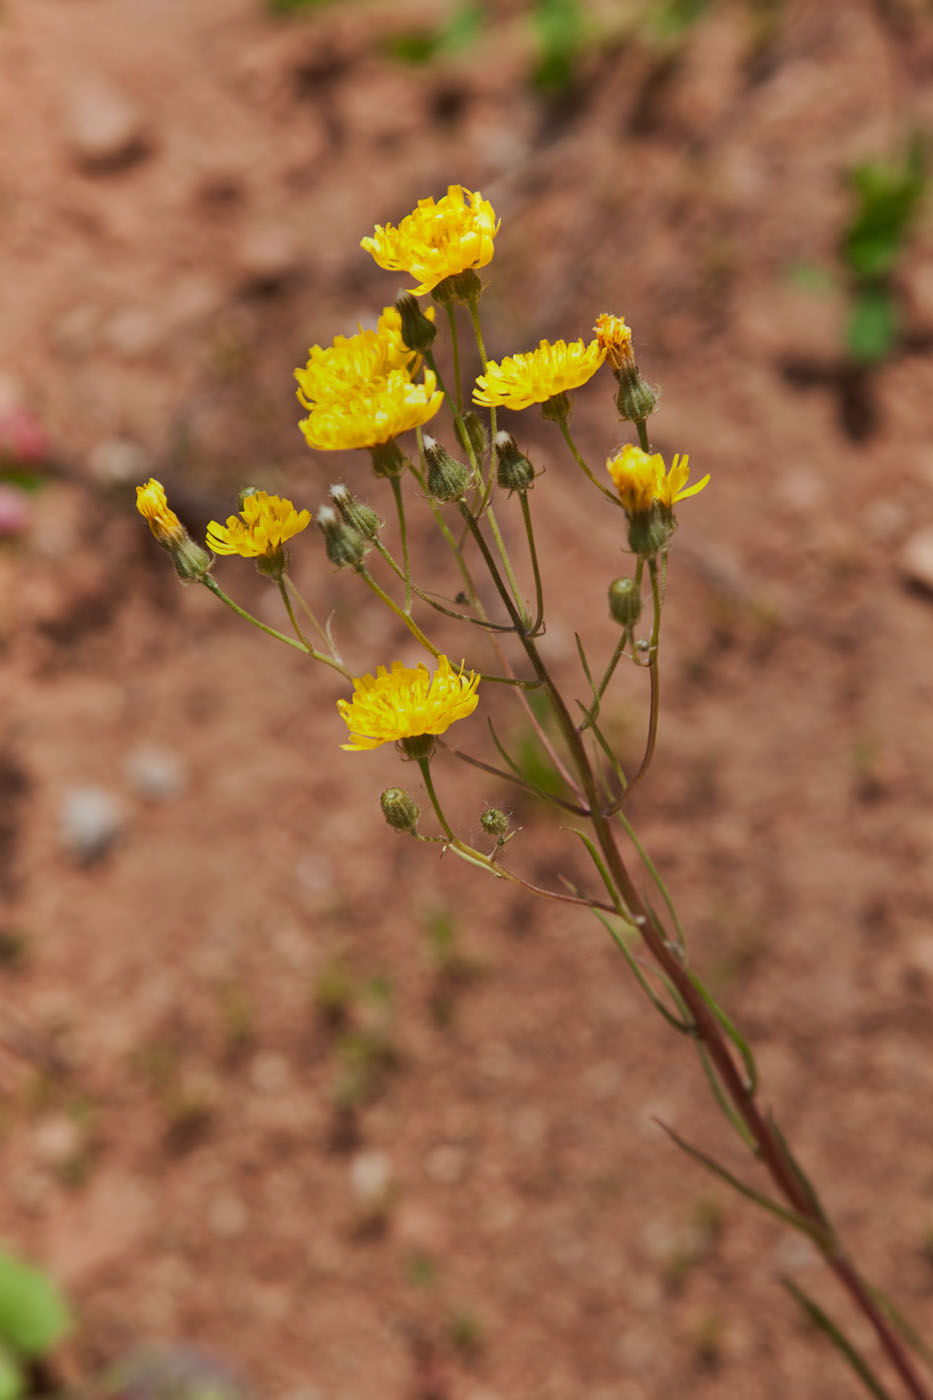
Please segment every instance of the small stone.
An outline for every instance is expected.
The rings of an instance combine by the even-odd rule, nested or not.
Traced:
[[[87,170],[100,171],[123,169],[144,157],[151,149],[142,113],[123,92],[99,79],[88,79],[72,91],[64,112],[65,137],[76,163]]]
[[[154,803],[168,801],[178,797],[183,793],[187,784],[185,768],[180,758],[170,751],[153,746],[141,746],[128,755],[125,766],[126,779],[135,792],[144,800]],[[129,479],[137,479],[142,473],[134,472]]]
[[[104,337],[109,347],[125,359],[134,359],[142,357],[155,349],[161,340],[163,332],[158,320],[151,312],[142,307],[129,306],[118,309],[108,320],[104,329]]]
[[[73,858],[81,864],[90,864],[106,855],[125,829],[125,814],[122,804],[110,791],[90,785],[68,788],[62,799],[59,818],[59,834],[62,847]]]
[[[143,481],[150,473],[149,457],[142,447],[127,439],[113,439],[100,442],[89,453],[88,464],[91,474],[103,486],[124,485],[128,483]]]
[[[391,1167],[387,1155],[375,1149],[357,1154],[350,1163],[350,1186],[359,1203],[367,1209],[379,1208],[384,1205],[390,1193],[391,1181]]]
[[[905,544],[900,555],[899,562],[902,573],[909,583],[925,592],[933,594],[933,527],[927,527],[913,534]]]
[[[248,287],[258,291],[276,291],[297,271],[298,259],[295,244],[289,231],[276,224],[256,225],[247,231],[238,246],[237,255],[241,273]]]

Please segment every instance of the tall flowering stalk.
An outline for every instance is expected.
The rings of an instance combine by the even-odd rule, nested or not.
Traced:
[[[553,900],[588,910],[603,922],[647,999],[672,1029],[690,1039],[723,1121],[766,1171],[770,1185],[763,1191],[666,1128],[690,1158],[814,1243],[857,1313],[870,1324],[893,1381],[885,1383],[836,1323],[790,1279],[785,1286],[872,1395],[933,1400],[911,1349],[924,1350],[895,1307],[864,1281],[780,1127],[762,1104],[755,1053],[693,966],[672,897],[631,827],[625,804],[650,769],[659,734],[661,630],[667,560],[677,528],[676,507],[708,487],[708,474],[691,483],[687,455],[665,458],[651,450],[647,423],[658,399],[635,360],[631,330],[618,314],[601,313],[590,341],[555,339],[492,361],[486,354],[478,310],[482,287],[478,272],[492,262],[499,222],[483,196],[453,185],[440,200],[425,199],[397,225],[378,226],[361,244],[382,268],[408,272],[417,285],[380,314],[376,328],[311,348],[305,368],[297,370],[302,432],[312,449],[368,449],[375,476],[388,482],[397,516],[399,558],[389,549],[382,517],[346,483],[338,483],[316,517],[329,563],[350,570],[426,652],[430,665],[384,664],[357,676],[289,578],[286,546],[308,528],[311,512],[252,487],[241,495],[239,513],[209,527],[206,544],[213,554],[249,557],[279,588],[292,634],[280,632],[246,613],[215,581],[212,556],[193,543],[155,480],[138,489],[138,507],[185,580],[199,581],[246,621],[352,681],[352,694],[336,701],[347,732],[342,748],[358,754],[394,742],[402,759],[417,765],[437,830],[423,832],[419,804],[401,785],[384,789],[379,802],[392,829],[453,853],[474,867]],[[601,670],[578,648],[588,698],[573,706],[552,675],[542,643],[546,604],[529,500],[537,472],[512,435],[498,428],[497,409],[522,411],[536,406],[555,425],[583,476],[615,511],[633,568],[608,584],[608,608],[619,634]],[[592,863],[598,893],[541,888],[522,875],[520,846],[502,810],[487,807],[478,823],[492,850],[458,832],[446,813],[431,764],[439,757],[461,761],[549,801],[573,826]],[[480,758],[446,739],[449,731],[482,713],[496,687],[507,687],[526,712],[563,783],[562,792],[549,795],[527,777],[491,731],[499,753]],[[611,386],[619,421],[632,424],[636,441],[607,452],[604,474],[583,459],[570,430],[573,395],[598,376]],[[626,769],[602,727],[602,711],[624,660],[649,674],[649,698],[644,747],[637,767]],[[419,583],[411,567],[405,497],[427,505],[451,555],[456,581],[449,597]],[[458,319],[466,310],[483,367],[471,391],[463,392]],[[497,505],[514,513],[534,595],[529,601],[495,512]],[[436,360],[434,311],[415,300],[428,295],[445,309],[451,336],[448,385]],[[430,634],[442,618],[463,624],[462,660],[455,665]],[[544,697],[560,741],[554,742],[528,701],[531,690]],[[444,401],[454,421],[447,446],[432,434]],[[481,569],[498,599],[495,613],[484,608],[475,578]],[[642,892],[638,866],[660,895],[660,913]],[[489,425],[466,406],[469,398],[489,412]],[[639,941],[649,965],[632,952]]]

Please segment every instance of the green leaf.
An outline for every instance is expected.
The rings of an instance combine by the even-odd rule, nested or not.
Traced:
[[[456,8],[447,24],[436,29],[424,28],[401,32],[390,36],[384,41],[383,48],[391,57],[415,65],[428,63],[435,58],[467,50],[476,42],[486,22],[485,6],[475,0],[466,0]]]
[[[68,1306],[57,1288],[46,1275],[0,1250],[0,1340],[16,1354],[28,1357],[43,1355],[69,1328],[72,1323]]]
[[[881,361],[890,353],[896,342],[899,328],[896,308],[892,294],[883,288],[866,288],[857,295],[846,329],[846,345],[853,358],[861,364],[872,364]]]
[[[826,1335],[856,1373],[869,1393],[877,1400],[892,1400],[890,1394],[880,1383],[865,1360],[850,1341],[846,1338],[837,1325],[810,1296],[789,1278],[785,1277],[780,1281],[803,1310],[812,1324]]]
[[[729,1038],[738,1050],[744,1064],[746,1075],[746,1090],[748,1094],[753,1094],[757,1086],[758,1078],[757,1068],[753,1053],[748,1043],[728,1016],[694,971],[688,970],[688,976]]]
[[[586,12],[581,0],[538,0],[531,12],[532,23],[536,32],[539,55],[532,74],[532,83],[539,91],[555,93],[565,89],[573,82],[574,71],[584,42],[586,23]]]
[[[855,209],[841,240],[841,257],[859,280],[875,280],[886,276],[893,270],[927,188],[924,148],[919,141],[913,141],[902,159],[898,161],[864,163],[850,170],[849,179],[855,198]]]
[[[25,1376],[13,1356],[4,1348],[0,1346],[0,1400],[17,1400],[25,1394],[26,1386]]]

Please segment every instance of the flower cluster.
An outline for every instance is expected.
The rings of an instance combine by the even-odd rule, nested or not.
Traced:
[[[441,199],[426,198],[419,201],[416,209],[397,225],[376,225],[373,235],[362,239],[361,246],[372,255],[378,265],[386,270],[407,272],[418,284],[413,290],[417,296],[431,292],[448,278],[487,265],[493,257],[495,236],[499,227],[492,205],[478,193],[473,193],[459,185],[452,185]]]
[[[472,397],[475,404],[488,407],[500,406],[519,411],[537,403],[543,404],[584,384],[597,372],[607,352],[595,340],[585,345],[582,339],[568,343],[561,339],[552,343],[543,339],[535,350],[506,357],[500,362],[490,361],[486,364],[485,373],[476,379],[477,390]]]
[[[439,410],[443,401],[434,373],[427,369],[421,382],[414,380],[422,361],[403,341],[401,316],[395,307],[384,308],[375,330],[362,330],[353,337],[337,336],[329,347],[312,346],[306,367],[295,371],[299,400],[310,413],[298,424],[310,447],[326,450],[376,447],[430,420]]]
[[[285,542],[306,529],[312,520],[308,509],[297,510],[291,501],[256,489],[244,496],[239,515],[231,515],[224,526],[215,521],[210,522],[207,529],[207,545],[216,554],[236,554],[249,558],[273,558],[280,555]]]
[[[670,512],[676,502],[696,494],[703,490],[710,479],[708,474],[698,482],[688,487],[689,471],[689,459],[687,455],[675,455],[668,471],[660,453],[649,454],[633,444],[627,444],[613,457],[607,460],[607,469],[616,487],[623,505],[630,516],[648,513],[657,505]]]
[[[375,676],[368,674],[355,680],[352,700],[338,700],[337,705],[350,733],[351,741],[341,747],[351,751],[371,750],[387,742],[396,742],[427,735],[441,735],[454,722],[471,714],[477,706],[479,675],[454,669],[446,656],[440,655],[433,677],[424,665],[411,669],[396,661],[389,672],[381,665]]]

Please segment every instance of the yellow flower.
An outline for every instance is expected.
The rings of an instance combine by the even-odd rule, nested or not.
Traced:
[[[136,487],[138,512],[146,519],[155,538],[162,544],[171,547],[180,543],[186,538],[186,532],[178,517],[168,506],[164,486],[157,480],[151,477],[144,485]]]
[[[598,316],[594,330],[598,344],[605,352],[611,368],[617,371],[631,370],[635,364],[631,343],[632,339],[631,329],[625,324],[624,318],[607,313],[603,313]]]
[[[500,362],[488,361],[484,374],[477,377],[478,391],[473,394],[473,402],[481,406],[499,406],[519,410],[579,387],[593,376],[603,361],[606,352],[595,340],[585,346],[582,338],[572,342],[542,340],[536,350],[506,357]]]
[[[360,387],[356,396],[344,400],[316,404],[299,426],[310,447],[326,450],[374,447],[388,442],[404,432],[427,423],[439,410],[443,402],[443,393],[437,390],[436,376],[426,370],[423,383],[412,383],[405,370],[392,370],[385,379]]]
[[[393,370],[404,370],[411,378],[420,368],[420,358],[402,340],[401,315],[394,306],[385,307],[379,318],[376,330],[360,330],[358,334],[350,337],[337,335],[330,347],[314,346],[310,348],[306,368],[294,370],[299,385],[297,396],[304,407],[310,410],[317,404],[345,402],[367,391],[371,385],[386,378]],[[432,306],[427,313],[433,319],[434,310]]]
[[[400,662],[393,662],[390,672],[380,665],[375,676],[368,674],[355,680],[352,700],[338,700],[338,708],[349,730],[351,742],[341,746],[346,750],[361,751],[373,749],[383,744],[425,735],[443,734],[452,723],[471,714],[478,703],[477,689],[480,677],[475,673],[454,670],[446,656],[440,655],[433,677],[423,664],[414,669],[407,668]]]
[[[216,554],[236,554],[246,557],[272,557],[280,553],[285,542],[307,528],[311,520],[311,513],[306,509],[298,511],[290,500],[256,490],[244,498],[239,517],[231,514],[224,527],[214,520],[207,526],[207,546]]]
[[[689,460],[688,455],[674,456],[670,469],[666,469],[661,453],[649,454],[633,444],[626,444],[621,451],[607,461],[607,469],[618,491],[622,503],[629,515],[647,515],[657,503],[670,512],[676,502],[700,492],[709,483],[709,474],[688,488]]]
[[[436,202],[433,197],[419,200],[417,208],[397,225],[375,226],[374,235],[361,239],[361,247],[370,253],[380,267],[394,271],[405,271],[419,283],[413,290],[416,295],[426,294],[447,278],[467,270],[486,266],[493,258],[494,240],[499,226],[490,202],[458,185],[450,185],[446,195]]]

